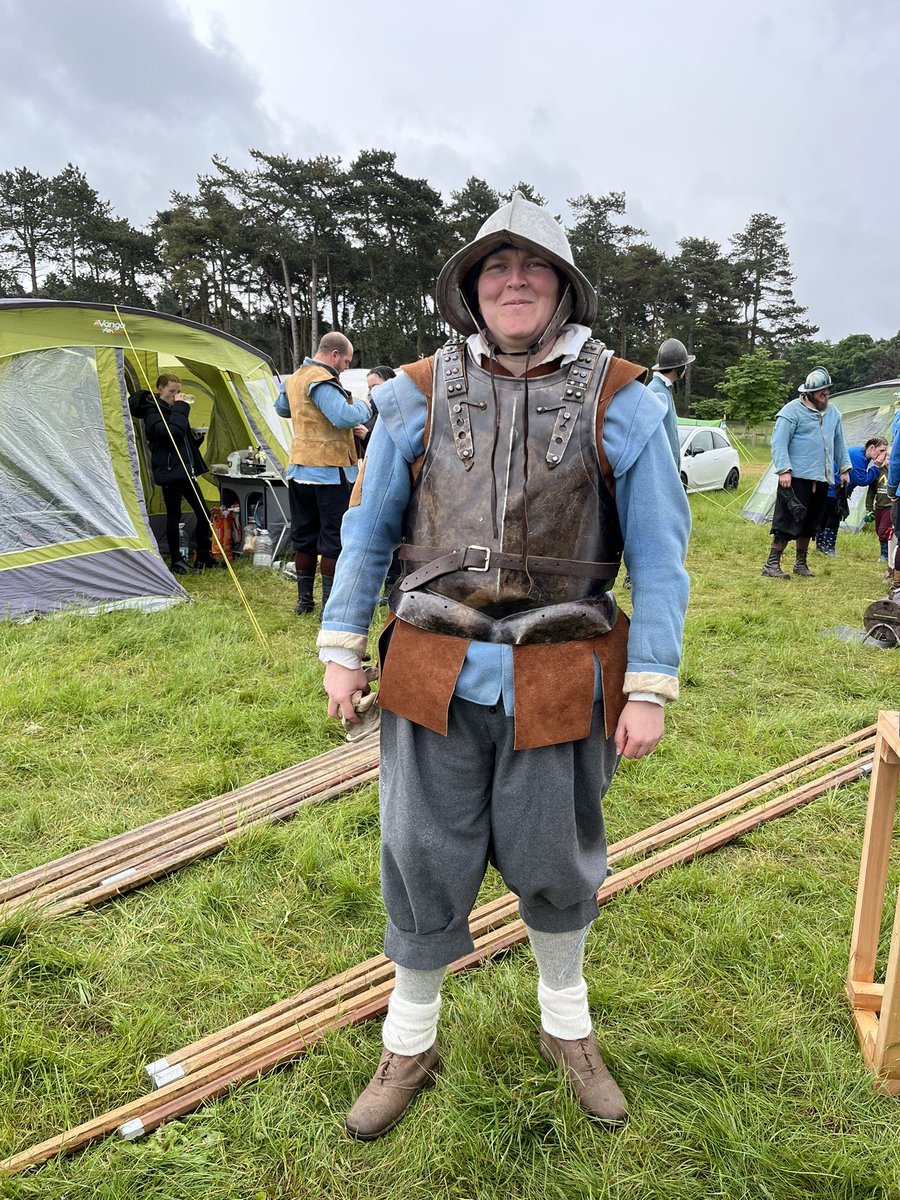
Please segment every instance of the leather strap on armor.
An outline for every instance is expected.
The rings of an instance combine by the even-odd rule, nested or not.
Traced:
[[[422,562],[426,565],[404,577],[399,586],[402,591],[409,591],[422,586],[434,579],[458,570],[485,572],[493,568],[521,571],[528,574],[554,574],[591,579],[608,580],[614,578],[619,565],[617,561],[601,563],[540,556],[529,556],[526,563],[521,556],[494,551],[487,547],[471,545],[454,551],[405,544],[399,548],[399,557],[405,561]]]

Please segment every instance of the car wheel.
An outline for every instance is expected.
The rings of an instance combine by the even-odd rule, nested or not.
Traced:
[[[731,469],[723,484],[724,489],[729,490],[736,490],[739,484],[740,474],[737,467]]]
[[[685,492],[689,491],[688,490],[688,479],[686,473],[682,472],[681,475],[681,481],[683,485]]]

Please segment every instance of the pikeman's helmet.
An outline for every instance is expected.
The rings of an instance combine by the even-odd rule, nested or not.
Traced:
[[[574,264],[571,248],[562,227],[545,208],[527,200],[521,192],[515,191],[510,202],[499,209],[486,220],[473,241],[454,254],[441,270],[436,287],[436,304],[441,315],[459,333],[467,335],[480,331],[476,321],[477,301],[475,296],[476,268],[485,257],[502,246],[510,245],[538,253],[550,262],[569,286],[570,307],[563,319],[590,326],[596,317],[596,295],[588,279]]]
[[[819,366],[812,369],[807,376],[804,383],[798,387],[798,391],[802,394],[807,394],[826,389],[831,389],[833,385],[830,375],[826,368]]]
[[[686,346],[679,340],[675,338],[669,338],[664,341],[659,348],[658,355],[658,361],[651,370],[663,372],[687,366],[695,361],[696,356],[688,354]]]

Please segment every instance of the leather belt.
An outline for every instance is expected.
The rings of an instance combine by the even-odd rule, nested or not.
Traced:
[[[553,574],[600,580],[612,579],[620,566],[618,562],[601,563],[540,556],[529,556],[526,563],[522,556],[496,551],[484,546],[472,545],[453,551],[405,544],[399,548],[398,556],[406,562],[422,562],[426,564],[403,578],[399,585],[401,591],[410,591],[446,574],[462,570],[484,573],[493,569],[515,570],[535,574]]]

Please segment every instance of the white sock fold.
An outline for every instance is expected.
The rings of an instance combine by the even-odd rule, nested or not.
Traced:
[[[419,1054],[430,1048],[436,1040],[437,1025],[441,1002],[440,994],[430,1003],[416,1003],[400,996],[395,989],[390,998],[387,1013],[383,1027],[383,1042],[386,1049],[401,1055],[410,1056]]]
[[[551,989],[540,978],[538,984],[538,1000],[540,1008],[542,1028],[553,1037],[567,1040],[574,1040],[588,1036],[593,1029],[587,1001],[587,982],[582,978],[580,982],[573,986],[557,990]]]

